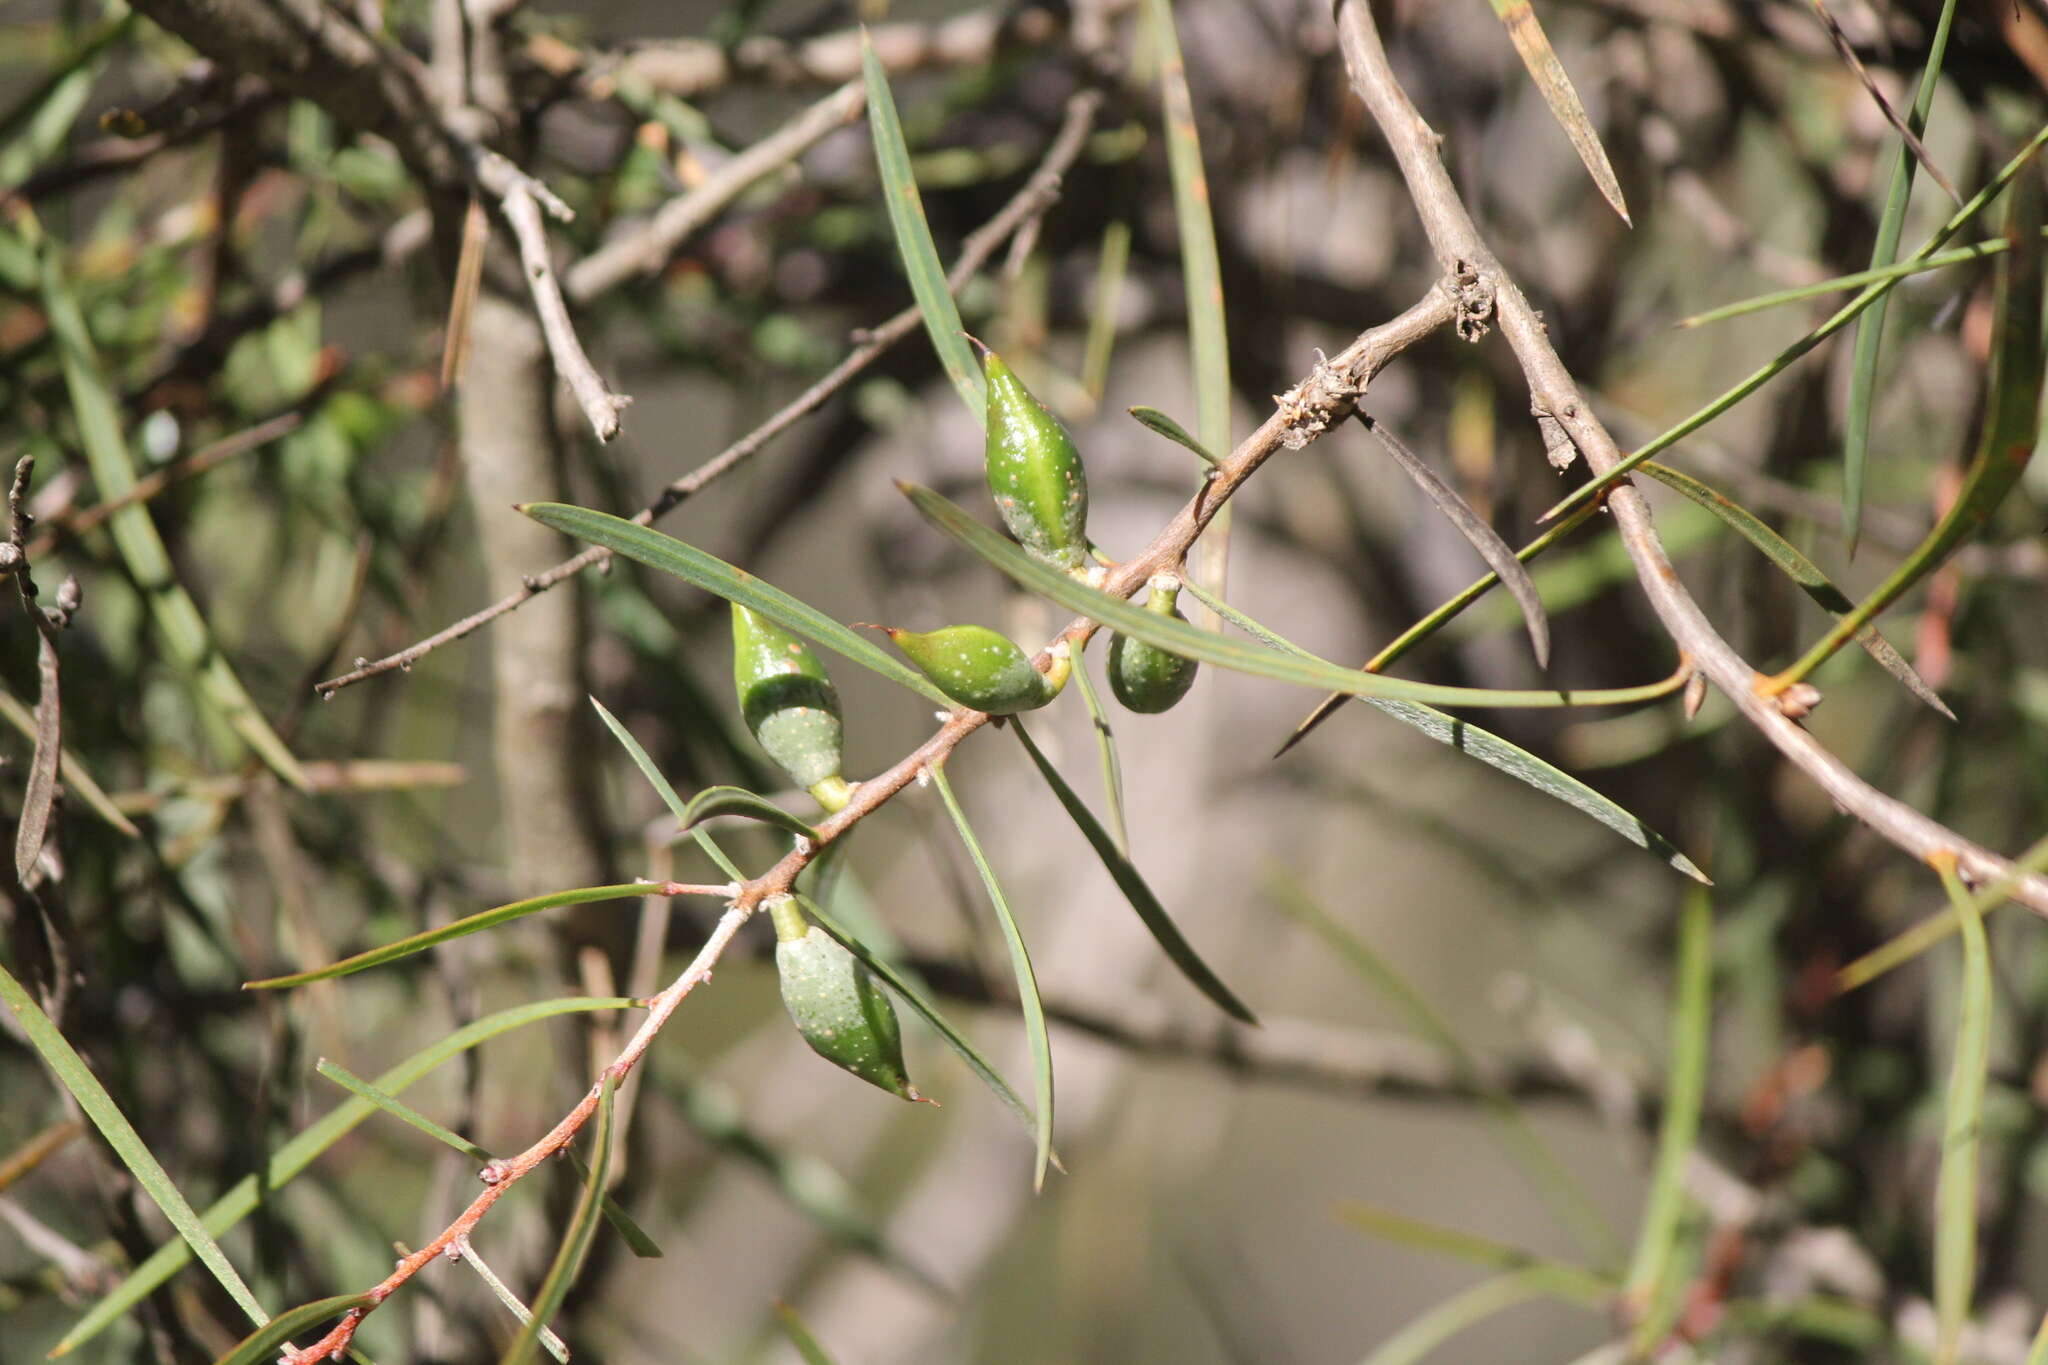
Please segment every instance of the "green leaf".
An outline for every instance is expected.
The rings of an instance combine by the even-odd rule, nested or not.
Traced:
[[[1775,563],[1817,604],[1837,618],[1853,609],[1850,599],[1811,561],[1762,520],[1725,495],[1690,476],[1655,461],[1645,461],[1640,472],[1668,486],[1723,520]],[[1854,637],[1875,661],[1925,704],[1953,722],[1957,718],[1937,694],[1874,626],[1867,626]]]
[[[1852,558],[1859,539],[1872,410],[1876,399],[1877,368],[1889,298],[1879,298],[1856,324],[1850,391],[1847,402],[1844,441],[1844,535]],[[1881,269],[1895,262],[1918,159],[1907,136],[1901,137],[1871,259],[1872,269]],[[1928,59],[1905,128],[1913,138],[1924,132],[1942,68],[1957,0],[1945,0],[1931,40]]]
[[[1504,25],[1510,39],[1547,106],[1564,131],[1601,194],[1624,222],[1633,225],[1623,194],[1600,139],[1570,79],[1527,0],[1489,0],[1494,12]]]
[[[931,764],[930,776],[982,880],[997,917],[1010,956],[1034,1071],[1036,1165],[1034,1175],[1034,1190],[1042,1189],[1052,1149],[1054,1100],[1052,1059],[1045,1015],[1028,950],[1001,887],[979,841],[975,835],[945,773],[943,763]]]
[[[1914,958],[1958,929],[1961,915],[1951,905],[1841,968],[1835,976],[1835,992],[1844,993],[1863,985]],[[2015,860],[2016,872],[1985,889],[1971,900],[1977,914],[1982,916],[2006,902],[2021,873],[2048,871],[2048,837],[2044,837]]]
[[[1221,460],[1209,448],[1182,427],[1171,417],[1154,407],[1139,405],[1128,408],[1127,412],[1143,426],[1189,450],[1211,467],[1220,466]]]
[[[1686,317],[1673,324],[1675,328],[1690,329],[1859,287],[1882,280],[1901,278],[1985,259],[2007,251],[2008,243],[2000,236],[1888,266],[1830,278],[1804,285],[1754,296]]]
[[[1226,311],[1218,249],[1193,102],[1170,0],[1146,0],[1144,14],[1150,36],[1158,51],[1165,136],[1188,317],[1190,360],[1195,392],[1197,449],[1230,450],[1230,389]],[[1227,503],[1216,515],[1195,548],[1190,576],[1220,595],[1227,591],[1228,550],[1232,511]]]
[[[1824,322],[1781,351],[1777,356],[1703,407],[1621,460],[1605,474],[1588,482],[1547,510],[1539,520],[1547,521],[1588,502],[1648,460],[1710,422],[1773,379],[1825,339],[1837,332],[1897,286],[1905,271],[1873,282]],[[1930,235],[1908,260],[1908,264],[1922,264],[2026,168],[2043,145],[2048,145],[2048,125],[2044,125],[1995,176]]]
[[[2023,473],[2041,439],[2041,396],[2044,362],[2043,307],[2043,240],[2044,193],[2038,173],[2018,178],[2011,191],[2004,233],[2012,248],[1999,261],[1986,413],[1979,445],[1953,504],[1916,549],[1887,579],[1790,668],[1770,681],[1777,690],[1802,680],[1922,578],[1935,570],[1957,547],[1985,527]]]
[[[325,966],[293,974],[243,983],[243,989],[284,989],[344,976],[410,956],[442,943],[488,929],[545,910],[604,901],[633,899],[660,891],[660,883],[629,883],[567,890],[502,905],[366,951]]]
[[[737,817],[774,825],[815,844],[818,831],[797,817],[757,794],[735,786],[715,786],[701,791],[687,803],[681,818],[686,831],[708,820],[726,816]]]
[[[245,1176],[205,1210],[200,1223],[214,1237],[224,1234],[378,1109],[363,1099],[350,1099],[307,1127],[273,1154],[261,1175]],[[570,998],[535,1002],[494,1013],[465,1026],[384,1072],[375,1082],[381,1090],[395,1095],[450,1058],[515,1027],[569,1013],[637,1007],[631,998]],[[193,1251],[184,1240],[174,1240],[162,1246],[92,1308],[50,1353],[59,1357],[85,1343],[159,1287],[191,1259]]]
[[[211,635],[203,616],[176,578],[172,562],[144,501],[123,506],[108,518],[108,529],[172,657],[193,679],[201,698],[268,767],[301,793],[311,788],[295,758],[260,713]],[[122,430],[120,411],[110,389],[79,305],[65,280],[54,243],[45,242],[42,254],[42,291],[51,334],[56,345],[80,437],[102,502],[110,502],[133,490],[136,480],[134,464]]]
[[[910,157],[886,75],[864,28],[861,37],[863,75],[867,90],[870,126],[887,210],[902,262],[929,334],[946,373],[978,424],[985,420],[985,383],[964,336],[964,329],[930,233],[910,163]]]
[[[608,1073],[600,1085],[591,1160],[578,1202],[550,1268],[533,1302],[531,1314],[501,1359],[500,1365],[527,1365],[538,1347],[540,1334],[560,1308],[580,1272],[596,1229],[611,1154],[615,1082]]]
[[[1117,334],[1118,308],[1128,265],[1132,235],[1128,221],[1120,218],[1108,224],[1103,233],[1080,375],[1082,387],[1092,401],[1099,403],[1106,387],[1112,353]]]
[[[1958,1021],[1943,1117],[1943,1137],[1936,1193],[1934,1284],[1937,1327],[1935,1358],[1939,1365],[1955,1361],[1961,1333],[1967,1320],[1976,1268],[1978,1161],[1989,1054],[1993,985],[1987,938],[1975,903],[1957,876],[1953,856],[1938,860],[1937,868],[1961,926],[1963,958]]]
[[[1451,705],[1543,707],[1636,703],[1667,695],[1683,684],[1678,677],[1639,687],[1578,692],[1469,689],[1421,683],[1353,671],[1312,656],[1282,654],[1223,637],[1100,591],[1052,568],[1036,563],[1004,538],[980,524],[938,493],[915,485],[898,484],[922,514],[937,527],[1025,587],[1118,632],[1169,651],[1240,672],[1311,687],[1344,691],[1350,695],[1386,697]]]
[[[740,603],[795,633],[889,679],[950,710],[954,704],[927,679],[850,628],[751,575],[692,546],[644,526],[597,511],[553,503],[522,504],[518,510],[548,526],[680,578],[727,601]]]
[[[1388,454],[1482,557],[1501,584],[1507,588],[1521,612],[1539,668],[1547,668],[1550,644],[1548,621],[1540,594],[1522,563],[1489,523],[1424,461],[1370,415],[1361,410],[1355,415]]]
[[[1097,742],[1105,797],[1109,807],[1111,832],[1117,847],[1126,857],[1130,856],[1130,841],[1126,817],[1122,776],[1118,748],[1109,715],[1098,694],[1082,658],[1075,658],[1072,667],[1072,674],[1089,715]]]
[[[1257,1025],[1257,1018],[1219,978],[1189,944],[1130,860],[1121,853],[1095,816],[1040,751],[1020,721],[1013,717],[1008,723],[1039,772],[1095,852],[1116,885],[1167,956],[1188,981],[1226,1013],[1244,1023]]]
[[[1625,1291],[1631,1302],[1647,1305],[1676,1301],[1674,1281],[1685,1272],[1675,1253],[1686,1203],[1685,1174],[1697,1141],[1705,1088],[1711,1028],[1713,907],[1703,887],[1687,894],[1680,919],[1676,987],[1658,1152]],[[1634,1352],[1648,1360],[1670,1325],[1652,1312],[1639,1319],[1632,1341]]]
[[[390,1115],[450,1147],[486,1164],[496,1159],[491,1152],[461,1136],[344,1068],[323,1058],[315,1065],[318,1073],[367,1100]],[[606,1194],[602,1201],[602,1212],[627,1243],[636,1256],[650,1259],[663,1257],[661,1249],[610,1195]],[[566,1153],[581,1173],[586,1173],[581,1160],[572,1150]]]
[[[833,1365],[833,1361],[793,1309],[786,1303],[778,1301],[775,1307],[778,1323],[785,1335],[796,1349],[806,1365]]]
[[[807,896],[798,893],[797,899],[809,915],[897,994],[909,1007],[927,1022],[1035,1138],[1036,1120],[1031,1110],[986,1059],[972,1045],[903,974],[869,950]],[[1060,1168],[1056,1154],[1051,1163]]]
[[[1551,1266],[1533,1266],[1482,1282],[1439,1303],[1417,1317],[1368,1355],[1361,1365],[1415,1365],[1450,1338],[1520,1303],[1547,1298],[1581,1302],[1574,1276],[1559,1276]]]
[[[1486,1269],[1503,1272],[1546,1271],[1553,1294],[1586,1304],[1604,1305],[1617,1288],[1608,1278],[1486,1237],[1416,1219],[1372,1205],[1347,1200],[1338,1206],[1339,1217],[1363,1231],[1386,1241]]]
[[[375,1300],[368,1291],[355,1294],[336,1296],[304,1304],[283,1313],[243,1340],[228,1354],[219,1360],[215,1365],[272,1365],[291,1338],[356,1309],[371,1306]]]
[[[679,827],[688,827],[688,808],[643,748],[609,710],[593,697],[589,699],[603,722],[677,819]],[[698,828],[689,831],[695,841],[717,867],[735,883],[744,882],[746,877],[705,830]]]
[[[260,1327],[270,1319],[215,1241],[214,1237],[94,1073],[24,987],[4,966],[0,966],[0,999],[14,1015],[28,1041],[108,1143],[141,1188],[159,1208],[189,1248],[254,1324]]]

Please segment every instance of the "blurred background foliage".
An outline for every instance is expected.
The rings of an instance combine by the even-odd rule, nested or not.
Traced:
[[[666,1254],[639,1261],[605,1233],[556,1326],[584,1360],[794,1360],[775,1307],[789,1303],[835,1360],[1312,1362],[1361,1358],[1489,1271],[1523,1276],[1451,1313],[1443,1360],[1567,1360],[1660,1322],[1643,1359],[1920,1360],[1931,1350],[1934,1183],[1962,969],[1952,940],[1862,989],[1838,991],[1839,968],[1945,904],[1933,876],[1849,821],[1712,696],[1701,711],[1480,713],[1478,721],[1553,760],[1671,836],[1716,882],[1686,913],[1689,883],[1572,812],[1356,706],[1270,762],[1314,695],[1210,669],[1180,709],[1118,727],[1134,855],[1183,926],[1266,1022],[1231,1026],[1170,973],[1026,764],[995,734],[963,749],[954,778],[1033,944],[1059,1062],[1061,1175],[1031,1196],[1029,1139],[914,1021],[912,1072],[946,1107],[898,1106],[812,1057],[777,1006],[766,932],[752,933],[654,1048],[620,1148],[618,1196]],[[637,402],[604,448],[562,402],[558,440],[514,482],[479,469],[439,379],[462,211],[425,193],[394,149],[114,5],[17,0],[0,17],[0,449],[34,455],[39,579],[79,578],[84,605],[62,639],[65,745],[108,802],[70,773],[33,891],[12,887],[3,952],[192,1202],[203,1208],[343,1098],[316,1059],[371,1076],[491,1011],[560,995],[648,994],[690,956],[711,920],[705,902],[567,910],[290,996],[238,989],[526,895],[647,875],[719,881],[582,705],[587,691],[622,719],[678,789],[777,783],[732,707],[724,604],[626,563],[553,589],[546,729],[527,730],[510,697],[535,678],[478,634],[321,701],[313,685],[473,611],[574,548],[505,549],[512,503],[547,497],[628,513],[775,412],[908,301],[863,123],[846,121],[616,287],[570,294],[597,368]],[[509,145],[577,212],[556,245],[587,260],[849,78],[852,24],[879,24],[933,231],[947,260],[1038,165],[1072,91],[1099,84],[1107,99],[1053,209],[960,293],[961,312],[1068,422],[1089,464],[1099,543],[1132,554],[1190,494],[1196,462],[1123,415],[1135,403],[1195,420],[1179,239],[1158,101],[1158,58],[1131,4],[580,3],[470,7],[501,39]],[[1805,0],[1553,0],[1540,15],[1599,127],[1635,220],[1626,227],[1599,197],[1496,22],[1475,0],[1395,1],[1380,11],[1398,65],[1478,220],[1621,439],[1645,440],[1769,358],[1832,308],[1826,298],[1691,328],[1689,314],[1868,267],[1898,139]],[[1436,274],[1400,180],[1347,84],[1323,0],[1182,0],[1175,8],[1209,177],[1239,437],[1316,359],[1408,305]],[[922,527],[889,482],[907,476],[969,501],[981,446],[919,332],[661,524],[847,621],[984,621],[1036,641],[1060,623]],[[1851,650],[1826,667],[1812,731],[1875,783],[1989,847],[2019,850],[2048,830],[2048,470],[2038,461],[1988,534],[1884,624],[1958,716],[1944,721]],[[1987,262],[1915,275],[1892,296],[1874,403],[1863,544],[1847,554],[1839,493],[1851,345],[1830,342],[1668,458],[1748,504],[1858,597],[1919,540],[1976,437],[1991,306]],[[1235,501],[1230,600],[1328,658],[1360,660],[1480,572],[1470,548],[1355,427],[1274,462]],[[170,1233],[9,1022],[0,1087],[0,1362],[35,1360]],[[473,1191],[475,1162],[377,1114],[264,1199],[221,1243],[269,1309],[362,1287],[443,1226]],[[2021,1361],[2048,1296],[2048,948],[2028,915],[1990,921],[1996,987],[1971,1359]],[[1012,1078],[1029,1071],[1001,941],[933,792],[911,791],[851,846],[837,903],[881,929]],[[1507,348],[1438,336],[1375,381],[1369,406],[1518,544],[1561,493]],[[223,662],[303,770],[303,793],[266,770],[153,618],[156,590],[92,510],[108,496],[52,315],[53,291],[79,309],[136,476],[164,480],[143,505]],[[2044,118],[2048,28],[2036,0],[1961,4],[1924,142],[1966,195]],[[493,1151],[519,1149],[573,1103],[626,1024],[600,1013],[518,1029],[435,1070],[406,1100]],[[1535,569],[1555,631],[1552,682],[1607,687],[1661,675],[1671,652],[1601,516]],[[1827,621],[1768,561],[1706,513],[1647,484],[1682,575],[1746,657],[1787,662]],[[410,1284],[358,1338],[375,1360],[492,1360],[517,1326],[475,1277],[445,1266]],[[213,1360],[245,1330],[219,1287],[189,1268],[75,1354],[88,1361]],[[1409,677],[1503,688],[1543,684],[1506,599],[1484,601],[1403,664]],[[1682,920],[1713,993],[1698,1149],[1652,1181],[1679,1037]],[[1831,12],[1894,106],[1910,106],[1939,7],[1930,0],[1839,0]],[[539,1281],[576,1193],[567,1169],[516,1189],[479,1232],[478,1249],[515,1288]],[[883,768],[930,733],[930,708],[842,666],[851,777]],[[11,774],[28,769],[37,635],[18,615],[0,638]],[[1681,1179],[1654,1305],[1616,1295],[1648,1199]],[[1100,806],[1088,718],[1070,701],[1036,728],[1074,784]],[[1593,1289],[1543,1261],[1431,1252],[1429,1235],[1372,1209],[1461,1230],[1593,1272]],[[360,0],[350,19],[425,54],[438,16],[426,3]],[[498,329],[520,295],[480,309],[463,386],[497,394]],[[1923,175],[1902,238],[1915,244],[1954,207]],[[728,843],[749,870],[768,866],[785,836],[746,831]]]

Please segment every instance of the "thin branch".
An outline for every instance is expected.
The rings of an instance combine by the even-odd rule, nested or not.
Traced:
[[[579,302],[585,302],[638,276],[661,269],[682,243],[756,182],[795,161],[828,134],[855,121],[864,109],[865,91],[858,78],[811,106],[773,133],[733,156],[700,184],[664,204],[651,217],[616,236],[568,269],[564,277],[566,291]]]
[[[1956,205],[1960,206],[1962,199],[1953,184],[1936,163],[1915,130],[1896,110],[1877,84],[1855,50],[1853,45],[1823,0],[1811,0],[1813,8],[1825,27],[1837,51],[1915,158]]]
[[[484,188],[494,194],[517,243],[525,278],[556,371],[568,385],[601,443],[610,441],[618,433],[620,414],[631,398],[613,393],[593,368],[576,334],[554,270],[542,214],[543,205],[557,220],[570,221],[574,213],[540,182],[497,153],[485,151],[478,158],[477,179]]]
[[[921,328],[921,316],[915,304],[867,332],[861,341],[838,365],[752,431],[703,464],[669,484],[653,502],[632,517],[636,524],[649,525],[760,450],[773,438],[822,405],[891,346]],[[1061,178],[1083,151],[1102,97],[1091,90],[1070,97],[1063,123],[1037,171],[1002,210],[967,238],[947,283],[956,292],[986,264],[1009,236],[1046,211],[1058,197]],[[612,552],[593,546],[543,572],[528,577],[517,590],[415,644],[317,685],[323,698],[365,679],[408,667],[436,649],[468,635],[586,569],[609,562]]]
[[[47,610],[39,604],[27,539],[33,520],[28,507],[34,456],[24,456],[17,464],[7,498],[8,514],[5,543],[0,543],[0,573],[13,575],[22,607],[38,633],[38,695],[35,710],[35,744],[23,791],[14,851],[16,880],[24,888],[33,888],[56,797],[61,751],[61,700],[57,633],[68,625],[80,602],[77,579],[67,577],[57,593],[55,610]]]
[[[1535,406],[1567,432],[1597,474],[1604,474],[1623,458],[1556,353],[1540,317],[1484,242],[1438,156],[1439,139],[1416,110],[1391,69],[1368,3],[1338,0],[1340,39],[1352,84],[1388,140],[1429,239],[1446,269],[1470,269],[1491,292],[1497,319],[1528,380]],[[1659,540],[1646,502],[1631,484],[1613,487],[1606,501],[1651,605],[1677,644],[1775,747],[1826,791],[1843,811],[1917,858],[1952,852],[1965,875],[1979,884],[2017,874],[2012,863],[1869,785],[1786,714],[1787,697],[1767,696],[1758,688],[1768,680],[1721,638],[1679,579]],[[2013,897],[2048,916],[2048,876],[2018,874]],[[1817,700],[1817,691],[1793,708],[1803,715]]]

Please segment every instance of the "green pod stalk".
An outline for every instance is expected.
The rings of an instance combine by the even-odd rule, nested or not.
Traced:
[[[1064,641],[1053,647],[1050,667],[1043,674],[1033,665],[1032,656],[1001,633],[978,625],[960,625],[922,633],[880,626],[900,650],[954,702],[991,715],[1007,715],[1043,707],[1059,694],[1071,673],[1071,659]]]
[[[899,1021],[890,1000],[864,965],[822,929],[808,924],[792,896],[777,896],[765,902],[777,934],[776,960],[783,1002],[801,1034],[815,1052],[856,1077],[909,1101],[923,1099],[909,1080],[903,1062]]]
[[[1121,635],[1114,635],[1109,648],[1107,670],[1112,693],[1125,708],[1141,714],[1156,714],[1170,709],[1184,697],[1194,683],[1199,666],[1198,662]],[[1179,579],[1170,574],[1153,575],[1148,585],[1147,610],[1186,620],[1175,604],[1181,587]]]
[[[1075,445],[1059,421],[1037,400],[996,353],[982,346],[987,395],[985,455],[987,482],[1003,522],[1029,554],[1062,569],[1077,569],[1085,563],[1088,549],[1085,532],[1088,498],[1085,472]]]
[[[829,813],[844,808],[851,796],[851,787],[842,776],[842,719],[835,686],[813,652],[801,639],[742,605],[732,604],[732,627],[735,687],[745,723],[761,747]]]

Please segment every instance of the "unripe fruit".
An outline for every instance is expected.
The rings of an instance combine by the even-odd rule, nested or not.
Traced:
[[[816,1053],[855,1076],[906,1100],[923,1099],[909,1080],[903,1063],[899,1022],[891,1002],[865,966],[821,928],[809,925],[792,897],[778,895],[765,903],[777,932],[776,960],[783,1002],[801,1034]]]
[[[1049,671],[1040,674],[1028,653],[1002,634],[979,625],[960,625],[922,633],[879,626],[912,663],[957,704],[992,715],[1005,715],[1036,709],[1052,701],[1063,688],[1071,671],[1071,660],[1064,641],[1054,646]]]
[[[1121,704],[1131,711],[1147,714],[1162,713],[1177,704],[1193,685],[1199,667],[1198,662],[1121,635],[1114,635],[1109,648],[1107,670],[1111,690]],[[1150,579],[1146,609],[1184,621],[1176,605],[1181,582],[1171,574],[1159,574]]]
[[[1029,391],[996,353],[982,346],[987,395],[985,457],[987,481],[1002,520],[1027,553],[1057,567],[1072,570],[1085,564],[1087,549],[1085,530],[1088,497],[1085,474],[1077,449],[1062,425]]]
[[[769,756],[828,811],[837,811],[850,800],[851,789],[841,775],[842,724],[837,692],[821,663],[801,639],[744,606],[732,604],[735,687],[746,726]]]

